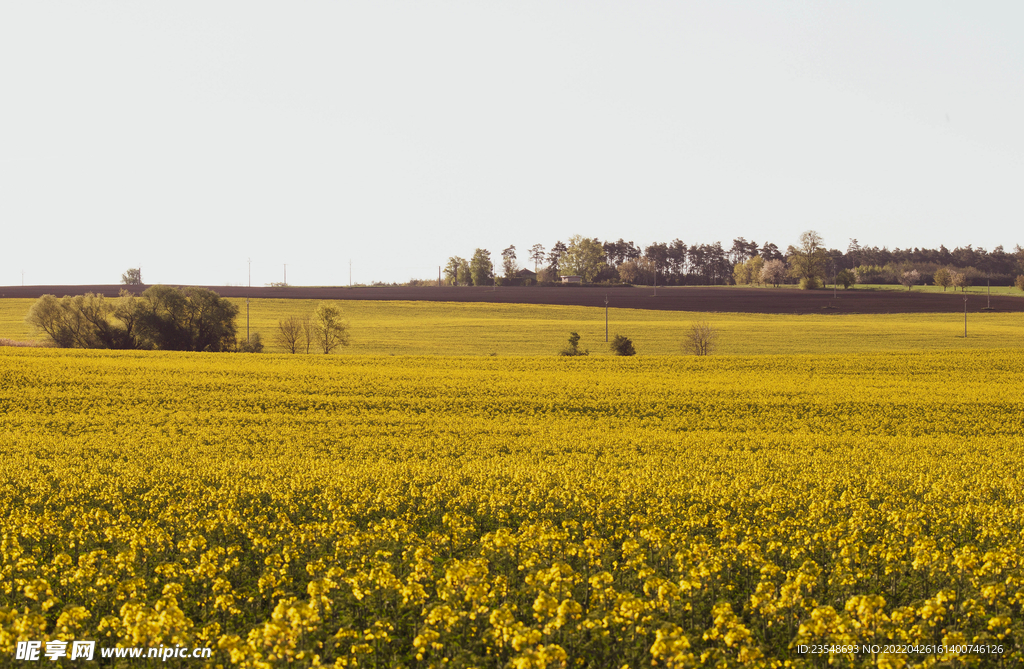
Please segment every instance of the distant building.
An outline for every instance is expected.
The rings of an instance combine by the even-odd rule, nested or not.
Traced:
[[[524,280],[524,279],[535,280],[537,276],[535,272],[527,269],[521,269],[515,276],[517,279]]]
[[[582,277],[574,275],[566,275],[561,277],[561,282],[565,284],[569,284],[574,283],[582,284]]]

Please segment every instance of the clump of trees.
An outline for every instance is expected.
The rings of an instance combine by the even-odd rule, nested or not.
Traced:
[[[142,285],[141,272],[141,268],[130,268],[121,276],[121,284],[128,286],[133,286]]]
[[[765,260],[759,256],[754,256],[743,262],[739,262],[734,265],[734,281],[736,285],[747,285],[763,283],[761,273],[765,265]]]
[[[801,234],[799,246],[788,246],[787,255],[790,267],[790,275],[799,280],[800,289],[814,289],[820,287],[820,282],[824,275],[828,255],[819,234],[811,229]]]
[[[562,349],[559,353],[560,356],[585,356],[589,355],[589,351],[579,347],[580,335],[576,332],[571,332],[569,338],[567,346]]]
[[[632,341],[629,338],[622,335],[616,334],[610,343],[610,348],[614,355],[621,356],[632,356],[636,354],[636,351]]]
[[[312,314],[304,317],[293,316],[278,322],[278,328],[274,340],[288,352],[294,354],[302,350],[308,354],[314,349],[329,354],[340,347],[350,345],[350,327],[348,321],[344,319],[340,308],[333,304],[321,302]]]
[[[209,289],[194,287],[177,288],[157,285],[149,288],[139,297],[123,289],[118,298],[108,299],[102,295],[89,294],[59,298],[45,294],[32,306],[26,319],[29,324],[49,337],[56,346],[67,348],[147,349],[218,352],[239,350],[234,322],[238,309],[230,302]],[[247,349],[254,347],[250,340]]]
[[[1019,290],[1024,291],[1024,275],[1020,275],[1016,277],[1015,285]]]

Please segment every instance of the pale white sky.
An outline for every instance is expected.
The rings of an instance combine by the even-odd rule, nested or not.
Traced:
[[[724,242],[739,236],[784,247],[809,228],[820,232],[828,246],[845,248],[852,236],[867,246],[1024,245],[1024,2],[488,2],[135,2],[3,0],[0,11],[0,285],[26,284],[115,283],[129,266],[141,266],[146,283],[244,284],[250,257],[254,286],[281,279],[286,262],[290,284],[347,285],[351,258],[355,283],[431,278],[448,257],[516,245],[524,266],[528,248],[580,234],[602,240]]]

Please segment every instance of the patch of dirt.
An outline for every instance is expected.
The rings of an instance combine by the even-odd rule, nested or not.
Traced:
[[[560,305],[603,307],[606,295],[609,307],[672,311],[801,314],[954,313],[964,310],[963,294],[904,291],[840,290],[834,298],[831,290],[804,291],[791,289],[732,287],[659,287],[656,294],[652,287],[603,287],[581,286],[483,288],[479,287],[265,287],[205,286],[225,297],[343,300],[478,302],[486,303]],[[0,298],[37,298],[43,294],[76,295],[92,292],[115,298],[123,287],[119,285],[74,285],[70,286],[18,286],[0,287]],[[992,311],[1024,312],[1024,297],[993,295],[991,299]],[[968,293],[968,312],[977,312],[985,309],[988,302],[984,293]],[[144,290],[147,286],[136,287],[136,293]]]

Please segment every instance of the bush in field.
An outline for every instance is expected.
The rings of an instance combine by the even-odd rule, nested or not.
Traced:
[[[854,273],[849,270],[842,270],[835,276],[836,284],[843,285],[844,289],[848,289],[856,283],[856,278]]]
[[[52,295],[44,295],[32,305],[26,320],[32,327],[48,336],[55,345],[62,348],[97,348],[124,349],[147,348],[139,334],[139,299],[123,290],[119,298],[112,300],[92,293],[76,296],[65,296],[59,299]]]
[[[60,348],[151,349],[191,351],[236,351],[234,318],[237,314],[237,307],[211,290],[196,287],[176,288],[164,286],[151,286],[139,298],[123,290],[119,298],[109,300],[101,295],[90,294],[57,298],[52,295],[43,295],[32,307],[25,321],[48,336]]]
[[[613,353],[618,356],[632,356],[636,354],[636,352],[632,341],[627,337],[617,334],[616,334],[610,343],[610,347]]]
[[[143,293],[138,310],[139,329],[142,337],[152,343],[154,348],[165,350],[218,352],[234,350],[236,328],[234,321],[238,311],[236,306],[213,291],[204,288],[192,287],[177,288],[166,286],[152,286]]]
[[[559,356],[585,356],[589,355],[589,351],[585,349],[581,349],[579,346],[580,335],[576,332],[571,332],[568,345],[559,352]]]
[[[239,340],[234,351],[244,353],[263,353],[264,347],[261,334],[257,332],[251,334],[251,336],[248,341],[244,340]]]
[[[1020,275],[1016,277],[1015,286],[1020,290],[1024,291],[1024,275]]]

